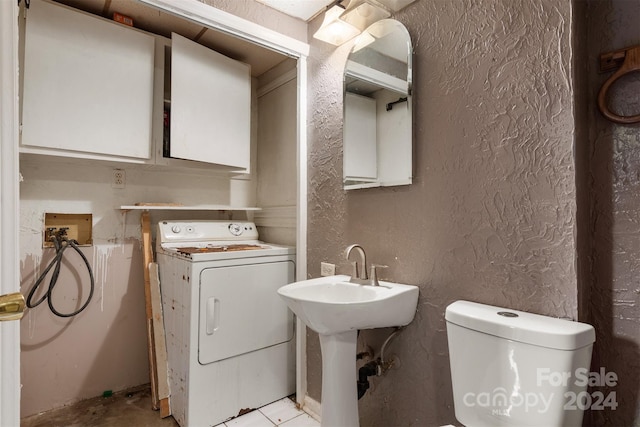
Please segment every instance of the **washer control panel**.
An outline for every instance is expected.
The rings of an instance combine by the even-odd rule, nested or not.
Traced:
[[[229,227],[229,232],[234,236],[240,236],[243,234],[244,230],[242,224],[236,223],[230,223],[228,229]]]
[[[180,221],[169,220],[159,222],[158,227],[158,238],[161,243],[188,241],[198,242],[211,241],[255,240],[259,237],[254,223],[246,221]]]

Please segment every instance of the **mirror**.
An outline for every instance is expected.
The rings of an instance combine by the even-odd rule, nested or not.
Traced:
[[[392,19],[384,19],[373,24],[358,37],[348,57],[344,73],[343,157],[343,181],[345,190],[411,184],[413,172],[412,153],[412,46],[409,33],[402,23]]]

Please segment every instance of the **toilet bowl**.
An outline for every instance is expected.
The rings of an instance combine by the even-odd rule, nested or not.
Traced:
[[[455,412],[458,421],[468,427],[531,426],[560,427],[581,426],[583,413],[578,406],[568,406],[572,398],[586,391],[585,376],[589,369],[595,333],[592,325],[465,301],[456,301],[447,307],[445,316],[447,328]]]

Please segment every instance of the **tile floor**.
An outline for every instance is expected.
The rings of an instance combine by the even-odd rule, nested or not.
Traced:
[[[74,404],[21,419],[21,427],[121,427],[125,426],[138,427],[178,427],[177,422],[171,417],[161,419],[158,412],[151,409],[151,394],[148,384],[127,390],[115,393],[111,396],[88,399]],[[297,409],[295,404],[290,398],[284,398],[280,400],[216,426],[221,427],[319,427],[320,423],[302,411]]]
[[[290,398],[285,398],[248,413],[219,425],[216,427],[271,427],[275,426],[284,427],[320,427],[320,423],[302,411],[296,408],[295,404]]]

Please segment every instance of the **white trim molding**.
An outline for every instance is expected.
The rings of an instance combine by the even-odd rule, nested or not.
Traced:
[[[308,44],[284,35],[250,21],[212,7],[196,0],[137,0],[143,3],[175,15],[271,49],[297,59],[297,177],[298,181],[296,226],[296,281],[307,279],[307,135],[307,59],[310,49]],[[306,326],[301,322],[296,322],[296,390],[298,403],[302,403],[307,391],[306,374]]]
[[[303,401],[301,405],[304,412],[306,413],[316,420],[321,422],[321,403],[315,400],[308,396],[305,396]]]
[[[19,120],[18,93],[19,89],[18,70],[18,6],[15,0],[0,2],[0,195],[0,271],[0,294],[12,293],[20,291],[19,266],[19,170],[18,154],[19,132]],[[19,426],[20,407],[20,321],[0,322],[0,426]]]
[[[308,216],[307,193],[307,179],[308,167],[307,158],[308,154],[307,135],[307,56],[303,56],[298,59],[297,70],[298,100],[297,104],[298,118],[297,173],[298,183],[297,200],[296,267],[296,281],[307,279],[307,222]],[[296,321],[296,394],[298,403],[302,403],[307,394],[307,380],[306,327],[302,321]]]
[[[310,48],[308,44],[232,14],[215,8],[197,0],[138,0],[138,1],[159,9],[187,19],[200,24],[240,38],[294,57],[308,56]]]

